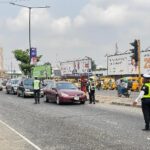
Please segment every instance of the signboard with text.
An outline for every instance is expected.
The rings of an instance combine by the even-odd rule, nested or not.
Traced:
[[[133,74],[138,74],[138,66],[136,66],[134,60],[131,59],[131,55],[132,55],[131,53],[127,53],[125,54],[114,55],[112,56],[108,56],[108,75],[116,75]],[[144,52],[145,51],[141,52],[141,72],[142,74],[147,72],[150,71],[150,51],[146,51]]]
[[[64,75],[79,74],[86,73],[90,72],[88,71],[91,70],[91,59],[87,58],[85,58],[83,59],[71,61],[61,62],[60,64],[61,70],[61,74]]]

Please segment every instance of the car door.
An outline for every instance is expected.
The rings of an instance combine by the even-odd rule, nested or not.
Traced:
[[[10,92],[11,80],[8,80],[7,84],[6,85],[6,89],[8,94]]]
[[[55,102],[57,97],[57,93],[56,84],[54,82],[51,87],[51,99]]]
[[[17,91],[19,95],[22,95],[23,86],[23,82],[22,80],[19,84],[18,89]]]

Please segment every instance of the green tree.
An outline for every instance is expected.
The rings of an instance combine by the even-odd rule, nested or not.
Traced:
[[[30,59],[29,50],[28,49],[24,51],[20,49],[15,49],[17,50],[13,50],[13,53],[16,59],[16,60],[20,62],[19,65],[20,70],[21,70],[24,75],[28,75],[31,76],[32,67],[34,67],[34,65],[30,64]],[[41,57],[42,57],[42,55],[38,55],[40,56],[37,56],[37,62],[39,62]]]

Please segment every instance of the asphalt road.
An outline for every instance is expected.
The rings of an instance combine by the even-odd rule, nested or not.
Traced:
[[[33,104],[34,102],[33,98],[23,98],[12,95],[5,94],[5,92],[0,92],[0,119],[6,123],[35,144],[43,150],[150,150],[150,132],[145,132],[141,130],[144,126],[143,116],[140,108],[136,108],[124,106],[119,106],[104,104],[90,104],[86,103],[85,105],[76,104],[62,105],[59,106],[54,103],[44,103],[45,98],[41,99],[41,104]]]

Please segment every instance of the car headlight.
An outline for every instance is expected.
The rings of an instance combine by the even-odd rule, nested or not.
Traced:
[[[82,95],[82,96],[86,96],[86,95],[85,91]]]
[[[30,89],[25,89],[26,92],[30,92]]]
[[[65,93],[61,93],[61,96],[66,97],[70,96],[69,95]]]

